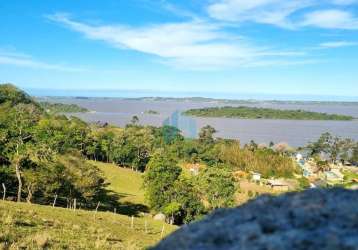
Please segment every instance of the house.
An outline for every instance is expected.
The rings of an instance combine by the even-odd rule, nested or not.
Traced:
[[[296,155],[296,161],[299,162],[303,160],[303,155],[299,153],[297,154]]]
[[[256,181],[260,181],[261,179],[261,174],[256,172],[252,172],[252,180],[256,182]]]

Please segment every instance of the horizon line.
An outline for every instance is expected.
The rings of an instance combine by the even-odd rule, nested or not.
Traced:
[[[217,100],[246,101],[290,101],[313,102],[351,102],[358,103],[358,96],[332,95],[300,94],[289,94],[257,93],[237,93],[217,92],[185,91],[178,91],[146,89],[79,89],[38,88],[22,88],[31,95],[37,97],[70,97],[99,98],[118,98],[127,99],[150,98],[170,98],[175,99],[196,98],[203,98]],[[151,93],[156,93],[160,95],[151,95]],[[120,94],[119,92],[125,92],[124,94]],[[53,91],[54,93],[49,93]]]

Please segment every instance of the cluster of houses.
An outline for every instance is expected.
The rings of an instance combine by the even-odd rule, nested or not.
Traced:
[[[307,178],[310,183],[310,188],[325,187],[332,186],[342,184],[344,184],[345,180],[344,172],[354,172],[358,175],[358,167],[350,166],[349,164],[345,165],[341,163],[337,164],[329,164],[326,170],[319,169],[314,159],[308,159],[304,158],[300,153],[295,156],[295,160],[299,166],[302,170],[303,177]],[[284,179],[269,179],[267,180],[262,178],[260,173],[255,172],[251,172],[251,180],[260,184],[270,186],[273,191],[279,191],[283,192],[286,191],[295,190],[295,185],[292,181]],[[357,185],[353,185],[349,188],[358,189],[358,179],[354,179],[353,182],[355,181]]]
[[[344,183],[344,171],[350,171],[354,170],[358,170],[358,168],[352,167],[348,165],[343,165],[342,163],[334,164],[330,163],[327,170],[321,171],[318,167],[314,159],[308,159],[304,158],[301,154],[296,154],[296,161],[302,170],[303,176],[309,180],[312,188],[319,187],[324,187],[336,185]]]
[[[294,159],[302,170],[303,177],[307,178],[310,183],[311,188],[334,186],[335,185],[344,184],[344,171],[354,172],[358,175],[358,167],[351,166],[347,165],[343,165],[342,163],[336,164],[329,164],[326,170],[319,169],[314,159],[307,158],[303,157],[303,155],[299,153],[295,155]],[[262,178],[261,174],[257,172],[252,172],[248,173],[241,171],[237,171],[233,174],[236,179],[240,179],[249,177],[250,180],[262,186],[266,186],[271,187],[272,191],[283,192],[294,190],[296,190],[298,184],[293,181],[281,178],[277,179],[266,179]],[[190,174],[194,176],[198,175],[202,167],[200,164],[188,164],[186,167]],[[356,185],[351,186],[354,189],[358,189],[358,179],[355,179]]]

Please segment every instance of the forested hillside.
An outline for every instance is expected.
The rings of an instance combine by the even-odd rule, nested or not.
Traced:
[[[344,115],[332,114],[313,112],[302,110],[283,110],[267,108],[263,108],[249,107],[244,106],[236,107],[227,106],[225,107],[218,107],[195,109],[191,109],[183,113],[186,115],[202,117],[224,117],[231,118],[254,119],[274,119],[297,120],[332,120],[349,121],[354,119],[353,117]]]
[[[294,150],[284,143],[265,145],[252,142],[242,146],[239,141],[215,138],[216,129],[208,125],[202,128],[197,139],[184,138],[178,129],[170,126],[158,127],[138,125],[138,118],[133,118],[131,123],[122,128],[109,125],[89,124],[75,117],[69,117],[48,112],[28,95],[12,85],[0,85],[0,179],[2,196],[8,200],[49,205],[73,209],[110,211],[132,216],[164,214],[166,223],[179,225],[197,220],[216,209],[234,206],[269,190],[249,181],[251,173],[260,173],[264,179],[275,178],[293,179],[302,172],[292,158]],[[343,159],[355,162],[357,158],[357,148],[353,141],[327,135],[323,135],[317,142],[308,145],[307,150],[314,157],[324,152],[332,158],[332,162]],[[307,187],[307,180],[301,179],[292,181],[305,183],[300,187]]]
[[[57,206],[71,206],[75,202],[83,208],[94,209],[99,201],[102,209],[112,210],[123,206],[121,198],[108,189],[103,173],[95,162],[111,163],[135,171],[143,172],[143,185],[146,202],[153,213],[162,212],[171,218],[170,222],[180,224],[194,220],[216,208],[234,205],[237,186],[232,174],[237,170],[250,171],[262,171],[264,176],[289,177],[298,169],[288,156],[289,152],[279,152],[269,148],[260,148],[254,143],[242,147],[238,141],[214,139],[215,129],[209,126],[202,128],[198,139],[185,139],[177,128],[166,126],[162,127],[140,126],[137,119],[133,119],[132,123],[123,128],[108,125],[88,124],[77,118],[48,113],[29,96],[12,85],[0,85],[1,102],[0,109],[0,145],[1,173],[0,180],[7,188],[7,194],[17,200],[50,205],[57,196]],[[181,163],[194,166],[198,164],[204,166],[197,175],[186,175]]]

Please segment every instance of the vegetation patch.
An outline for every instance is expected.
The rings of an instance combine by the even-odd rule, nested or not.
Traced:
[[[51,114],[68,113],[84,113],[89,112],[89,110],[85,108],[79,106],[75,104],[54,103],[47,102],[40,102],[40,106],[47,112]]]
[[[227,107],[218,107],[195,109],[191,109],[184,112],[184,115],[190,116],[207,117],[223,117],[230,118],[253,119],[273,119],[296,120],[330,120],[351,121],[355,117],[342,115],[313,112],[301,110],[283,110],[267,108],[261,108],[241,106],[239,107],[225,106]]]

